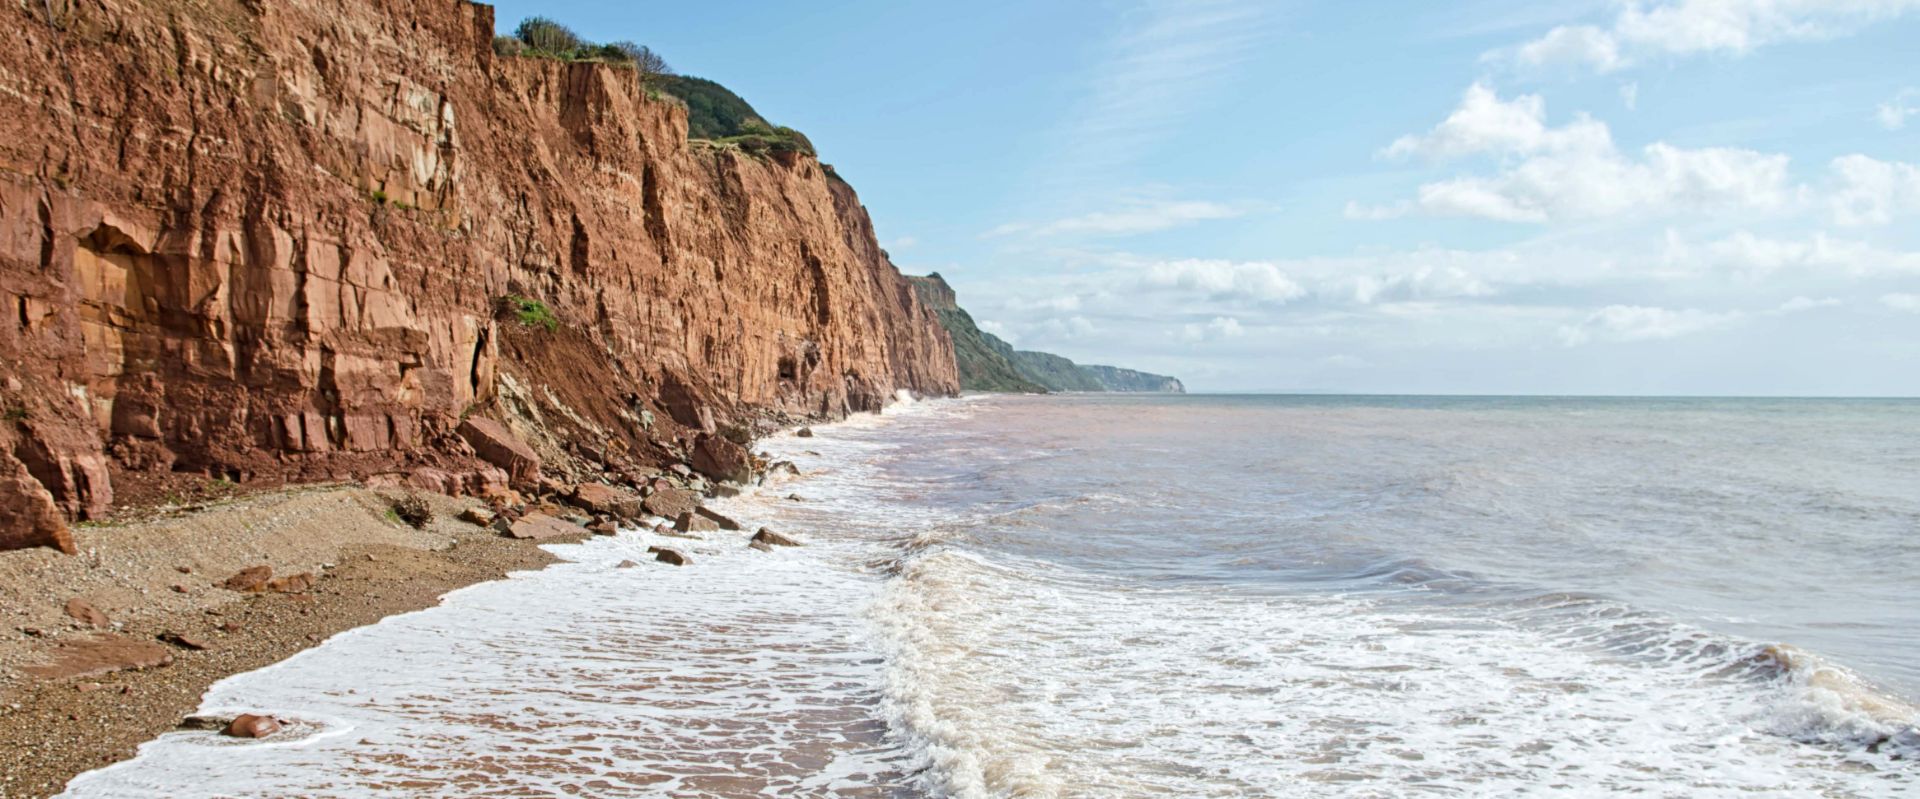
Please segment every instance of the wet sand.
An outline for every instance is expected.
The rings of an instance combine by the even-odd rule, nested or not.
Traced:
[[[175,727],[198,707],[206,687],[225,677],[270,665],[342,632],[394,614],[431,607],[448,591],[554,561],[532,542],[513,540],[456,519],[474,501],[429,495],[436,519],[418,531],[388,516],[392,493],[349,487],[318,487],[270,492],[172,515],[75,529],[78,557],[42,550],[0,553],[0,604],[6,623],[0,630],[0,764],[0,799],[55,795],[76,774],[128,758],[140,744]],[[63,649],[104,634],[145,645],[171,633],[205,649],[162,642],[171,664],[91,676],[36,676],[59,662]],[[306,593],[239,593],[220,585],[236,571],[259,564],[272,565],[276,576],[312,572],[318,582]],[[108,616],[110,627],[97,629],[67,615],[67,603],[78,597]]]

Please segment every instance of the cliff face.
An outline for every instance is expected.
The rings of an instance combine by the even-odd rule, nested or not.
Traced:
[[[1186,393],[1182,381],[1172,377],[1111,366],[1086,364],[1077,366],[1081,371],[1100,383],[1105,391],[1151,393]]]
[[[1184,385],[1175,378],[1109,366],[1081,365],[1061,356],[1037,351],[1017,351],[1002,339],[979,329],[970,315],[958,305],[956,292],[937,272],[924,276],[907,276],[924,303],[934,310],[952,338],[962,387],[971,391],[1045,393],[1050,391],[1184,393]]]
[[[937,272],[929,276],[908,276],[924,303],[935,311],[952,338],[959,373],[964,390],[1022,393],[1047,393],[1047,387],[1027,377],[1014,361],[1015,353],[1012,347],[1004,341],[979,329],[970,315],[958,305],[955,293]]]
[[[878,407],[897,390],[949,395],[960,388],[949,336],[877,246],[869,220],[851,188],[803,154],[760,159],[735,150],[687,143],[685,110],[642,91],[630,71],[611,66],[495,57],[491,7],[453,0],[60,0],[6,4],[0,15],[17,37],[0,58],[0,359],[0,547],[63,543],[57,520],[97,518],[121,488],[165,474],[266,481],[383,477],[442,490],[487,490],[500,480],[453,431],[469,413],[501,419],[563,473],[612,470],[685,457],[697,434],[744,422],[759,409],[831,416]],[[551,330],[500,310],[507,296],[537,300],[558,320]]]

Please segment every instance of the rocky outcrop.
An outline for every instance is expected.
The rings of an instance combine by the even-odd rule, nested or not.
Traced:
[[[853,189],[805,153],[756,154],[688,140],[685,109],[647,94],[621,66],[495,57],[492,8],[458,0],[211,0],[186,13],[164,0],[5,4],[0,17],[16,37],[0,60],[0,547],[69,546],[60,522],[96,518],[150,476],[182,475],[255,484],[422,474],[453,491],[494,484],[482,471],[497,463],[525,486],[524,451],[505,459],[462,434],[476,416],[492,420],[569,482],[683,459],[698,435],[738,426],[759,412],[828,417],[878,408],[900,389],[943,395],[960,389],[949,336],[884,255]]]

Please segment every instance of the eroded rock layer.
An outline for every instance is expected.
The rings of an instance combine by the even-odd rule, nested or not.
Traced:
[[[117,488],[159,473],[254,482],[372,477],[484,492],[503,480],[458,432],[466,416],[493,418],[527,441],[550,470],[611,471],[688,457],[696,438],[766,411],[829,416],[876,408],[898,389],[946,395],[959,388],[949,337],[877,246],[870,222],[851,188],[809,156],[764,158],[687,140],[684,109],[649,95],[622,67],[494,56],[492,8],[457,0],[60,0],[0,6],[15,43],[0,53],[0,489],[0,548],[65,542],[57,522],[105,514]]]

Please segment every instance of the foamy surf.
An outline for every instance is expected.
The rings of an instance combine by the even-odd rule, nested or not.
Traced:
[[[148,744],[135,761],[77,779],[71,796],[419,795],[1124,797],[1597,795],[1870,797],[1914,792],[1917,780],[1914,706],[1843,661],[1752,636],[1778,609],[1725,598],[1711,571],[1680,572],[1690,551],[1725,560],[1725,548],[1664,534],[1645,550],[1659,580],[1635,582],[1615,552],[1637,543],[1631,530],[1554,527],[1569,511],[1532,505],[1572,491],[1580,469],[1524,459],[1568,450],[1651,468],[1646,452],[1607,450],[1639,434],[1603,426],[1580,446],[1537,438],[1556,421],[1415,418],[1311,407],[1296,419],[1236,399],[1217,412],[1108,399],[971,399],[892,404],[886,412],[763,443],[802,471],[724,504],[727,512],[807,540],[804,548],[752,553],[736,533],[690,542],[634,532],[555,549],[566,563],[450,595],[442,606],[346,634],[281,665],[216,685],[206,708],[264,710],[310,720],[325,731],[284,744],[213,747],[207,735],[175,734]],[[1615,503],[1575,496],[1632,526],[1727,527],[1688,516],[1717,491],[1659,472],[1660,491],[1626,484]],[[689,550],[694,566],[617,569],[653,543]],[[1465,440],[1519,435],[1512,447],[1462,464]],[[1849,602],[1896,614],[1863,576]],[[1775,562],[1751,562],[1725,583],[1790,572]],[[1819,506],[1868,501],[1823,485]],[[1793,507],[1810,505],[1781,484],[1766,489]],[[1857,518],[1905,520],[1909,505]],[[1793,567],[1811,570],[1815,553],[1795,551]],[[1421,457],[1449,456],[1436,474]]]

